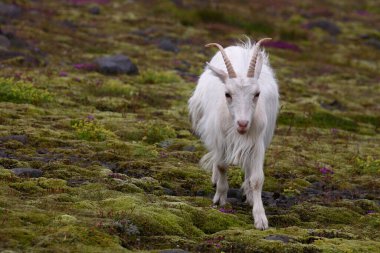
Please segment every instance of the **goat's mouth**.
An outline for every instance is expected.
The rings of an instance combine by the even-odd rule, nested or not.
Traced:
[[[247,132],[247,128],[239,128],[241,127],[237,128],[237,132],[242,135],[246,133]]]

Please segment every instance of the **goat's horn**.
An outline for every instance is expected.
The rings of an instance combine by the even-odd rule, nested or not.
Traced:
[[[247,77],[252,78],[254,77],[256,65],[258,55],[260,51],[260,47],[261,43],[267,41],[271,40],[271,38],[264,38],[260,40],[255,44],[255,47],[253,55],[248,69],[247,76]]]
[[[223,48],[220,44],[216,43],[210,43],[204,46],[207,47],[214,46],[218,47],[221,53],[226,66],[229,78],[236,78],[237,76],[228,57],[227,56]]]

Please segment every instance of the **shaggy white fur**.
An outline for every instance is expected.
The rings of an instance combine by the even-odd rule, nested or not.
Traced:
[[[228,185],[227,178],[227,165],[232,164],[241,166],[245,172],[245,180],[242,187],[249,203],[253,206],[253,215],[256,229],[266,229],[268,224],[261,198],[261,194],[264,177],[263,167],[265,152],[271,141],[275,127],[279,103],[278,87],[266,54],[260,49],[259,45],[253,45],[249,41],[240,45],[227,47],[225,51],[236,73],[236,77],[232,78],[228,77],[226,65],[220,51],[214,56],[199,79],[197,86],[189,102],[190,116],[195,133],[200,136],[209,152],[201,160],[202,167],[213,170],[212,182],[216,185],[216,193],[213,200],[215,204],[225,205],[227,198]],[[248,77],[247,72],[252,58],[257,53],[257,58],[254,77]]]

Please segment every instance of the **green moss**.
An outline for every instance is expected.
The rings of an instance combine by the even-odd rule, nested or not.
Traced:
[[[35,88],[31,83],[27,83],[22,81],[15,81],[14,79],[0,78],[0,101],[12,102],[17,103],[27,103],[38,104],[50,102],[53,100],[53,96],[47,91]]]
[[[182,82],[182,78],[172,71],[159,71],[149,70],[144,72],[140,75],[140,76],[138,80],[139,83],[148,84],[156,84],[173,83],[177,83]]]
[[[128,98],[134,95],[135,89],[134,87],[128,84],[123,83],[121,80],[115,79],[109,79],[104,82],[106,83],[101,84],[96,87],[89,87],[90,90],[94,95],[99,96],[111,96]]]
[[[268,217],[270,226],[278,228],[279,227],[283,227],[296,226],[301,224],[301,221],[299,215],[295,213],[287,213],[289,214],[275,215],[271,215]]]
[[[28,180],[24,180],[21,182],[17,182],[9,184],[12,188],[16,189],[16,190],[32,194],[35,193],[39,192],[43,190],[38,184],[38,181],[34,179],[26,179]]]
[[[281,113],[277,121],[280,125],[281,124],[297,127],[308,127],[329,128],[333,128],[356,132],[358,131],[358,127],[357,123],[351,120],[341,117],[332,114],[327,112],[316,112],[308,116],[299,116],[293,113]]]
[[[299,214],[299,216],[302,221],[316,221],[323,224],[355,224],[361,215],[353,211],[346,208],[340,207],[327,207],[323,206],[313,205],[303,204],[305,205],[297,205],[292,208],[295,212]]]
[[[75,131],[78,138],[81,139],[91,141],[102,141],[116,137],[114,133],[106,129],[103,125],[98,122],[94,120],[84,119],[86,120],[72,120],[71,124]]]
[[[246,224],[245,222],[238,219],[238,217],[232,214],[226,214],[214,209],[210,209],[205,212],[200,214],[198,213],[196,217],[193,217],[194,221],[194,224],[207,234],[212,234],[222,230],[225,230],[230,228],[239,226],[240,227],[248,226],[251,224]]]
[[[71,215],[65,214],[58,216],[54,219],[54,223],[58,225],[66,225],[73,224],[77,223],[77,218]]]
[[[171,126],[167,125],[160,125],[156,123],[153,123],[149,125],[147,129],[146,134],[143,138],[144,141],[151,144],[157,143],[159,142],[167,139],[176,137],[176,133],[174,129]]]
[[[38,178],[38,186],[39,186],[45,189],[53,191],[62,191],[68,189],[66,181],[61,179],[55,179],[47,178],[41,177],[43,178]]]

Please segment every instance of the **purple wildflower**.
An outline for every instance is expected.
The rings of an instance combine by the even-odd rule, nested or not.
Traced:
[[[219,211],[223,213],[226,213],[231,214],[236,213],[236,211],[232,209],[230,209],[220,208]]]
[[[68,73],[64,71],[61,71],[59,74],[60,77],[64,77],[68,76]]]
[[[87,118],[88,121],[93,121],[95,118],[96,117],[92,115],[88,115]]]
[[[319,168],[319,171],[324,175],[330,174],[334,174],[333,170],[326,167],[323,167]]]
[[[365,10],[358,10],[355,12],[357,15],[364,16],[368,16],[369,14],[369,12]]]

